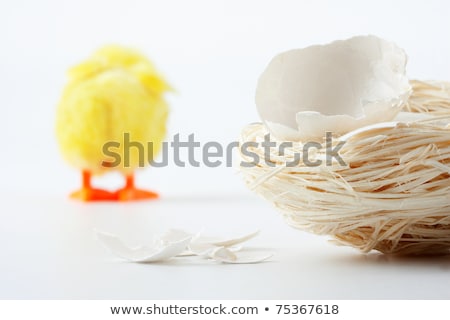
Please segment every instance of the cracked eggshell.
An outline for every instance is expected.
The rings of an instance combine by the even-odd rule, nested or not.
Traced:
[[[163,245],[157,242],[150,246],[144,246],[130,247],[124,244],[117,236],[96,230],[94,231],[97,238],[102,244],[105,247],[118,257],[134,262],[157,262],[167,260],[180,254],[186,249],[192,237],[188,236],[183,238],[178,237],[176,241],[172,242],[168,242]]]
[[[255,237],[259,234],[260,230],[255,230],[254,232],[232,238],[224,239],[218,240],[220,239],[211,240],[211,243],[216,246],[219,246],[228,247],[240,244],[249,240]]]
[[[274,255],[272,253],[262,252],[238,252],[236,253],[231,251],[224,247],[219,247],[211,252],[210,258],[216,261],[224,263],[233,264],[250,264],[259,263],[269,259]]]
[[[189,249],[190,253],[200,256],[208,256],[214,250],[219,247],[225,247],[233,252],[241,251],[242,247],[238,245],[253,238],[259,234],[259,230],[257,230],[248,234],[244,234],[236,237],[225,238],[221,238],[206,236],[202,236],[200,232],[194,237],[189,245]]]
[[[217,249],[218,248],[224,248],[226,247],[219,247],[215,245],[210,243],[208,243],[194,242],[194,241],[189,244],[188,249],[189,251],[184,255],[191,254],[189,255],[194,255],[202,257],[209,257],[213,251]],[[242,246],[230,246],[225,248],[230,251],[231,252],[237,252],[241,250],[242,250]]]
[[[192,234],[184,230],[180,229],[170,229],[166,231],[160,236],[159,237],[155,237],[155,241],[160,242],[162,246],[163,245],[169,244],[175,242],[186,239],[186,238],[190,238],[194,237],[194,234]]]
[[[392,43],[374,36],[358,36],[345,40],[336,41],[326,45],[317,45],[285,52],[274,57],[260,77],[257,86],[255,100],[259,115],[269,130],[278,140],[301,141],[321,141],[327,131],[340,135],[367,125],[393,120],[409,97],[411,90],[405,71],[407,57],[404,51]]]

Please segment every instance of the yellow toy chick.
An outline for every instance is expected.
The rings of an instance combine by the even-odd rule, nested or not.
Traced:
[[[157,72],[151,62],[141,54],[131,49],[118,46],[108,46],[100,49],[84,62],[70,69],[68,73],[69,79],[57,109],[56,124],[57,139],[63,156],[67,162],[82,171],[82,188],[71,194],[72,198],[87,201],[105,200],[120,201],[157,198],[158,193],[137,189],[134,184],[134,170],[144,165],[143,160],[145,154],[147,165],[159,151],[166,132],[166,122],[168,114],[168,107],[162,95],[171,88]],[[115,192],[93,188],[91,184],[91,176],[108,172],[118,170],[124,175],[126,182],[123,188]],[[124,136],[133,141],[134,147],[124,148]]]

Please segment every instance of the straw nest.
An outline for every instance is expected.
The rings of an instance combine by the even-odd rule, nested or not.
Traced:
[[[246,153],[240,148],[240,170],[248,187],[272,202],[291,226],[320,235],[331,235],[339,244],[352,246],[366,252],[377,250],[384,253],[405,254],[437,254],[450,253],[450,125],[450,83],[411,81],[413,92],[404,110],[419,115],[420,120],[367,127],[333,139],[333,147],[346,140],[339,152],[344,164],[334,160],[328,165],[324,162],[318,166],[307,166],[302,160],[292,166],[295,155],[301,155],[303,150],[302,143],[294,143],[281,153],[279,148],[270,148],[270,158],[264,157],[264,149],[261,143],[268,132],[262,124],[252,124],[243,129],[240,141],[242,146],[247,142]],[[324,160],[326,153],[325,142],[324,147],[309,153],[309,161]],[[254,155],[258,155],[260,160],[256,162]],[[248,142],[257,143],[250,147]]]

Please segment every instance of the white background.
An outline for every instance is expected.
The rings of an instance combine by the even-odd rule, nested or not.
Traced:
[[[408,73],[411,78],[428,79],[450,79],[450,4],[445,1],[86,1],[2,1],[0,5],[0,87],[1,169],[0,190],[1,194],[0,259],[0,297],[71,298],[140,298],[153,297],[174,298],[244,298],[435,297],[450,297],[445,282],[450,283],[449,260],[398,260],[375,255],[363,256],[354,251],[330,246],[325,240],[288,228],[272,208],[247,190],[233,168],[181,168],[171,167],[145,170],[138,177],[139,184],[160,191],[164,198],[158,203],[119,205],[85,205],[67,201],[65,196],[79,185],[78,171],[61,162],[54,136],[55,108],[65,81],[65,71],[103,44],[116,43],[138,48],[149,56],[179,93],[170,96],[171,113],[169,138],[177,132],[185,136],[193,132],[201,142],[215,140],[226,143],[236,140],[243,125],[258,120],[253,99],[257,78],[271,58],[281,51],[363,34],[374,34],[395,42],[409,55]],[[194,229],[204,227],[226,232],[261,228],[263,232],[257,245],[270,247],[279,253],[276,261],[269,264],[231,269],[233,274],[247,285],[243,288],[223,275],[230,275],[224,266],[206,267],[141,266],[113,262],[91,237],[91,227],[99,227],[136,241],[173,225]],[[185,280],[205,274],[208,281],[224,281],[224,288],[214,291],[211,282],[204,289],[202,279]],[[135,275],[123,284],[105,288],[108,279],[127,274]],[[104,177],[103,184],[117,185],[117,177]],[[152,275],[158,279],[159,288],[151,283]],[[344,288],[361,289],[345,294]],[[164,282],[169,275],[177,280]],[[420,291],[419,279],[425,286]]]

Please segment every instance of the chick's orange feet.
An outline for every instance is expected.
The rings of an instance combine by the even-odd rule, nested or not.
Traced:
[[[158,194],[154,192],[140,189],[136,188],[134,184],[134,175],[130,175],[126,177],[126,183],[125,187],[121,189],[116,192],[116,197],[118,201],[125,201],[144,200],[155,199],[160,198]]]
[[[88,171],[82,171],[82,188],[70,194],[70,198],[88,202],[93,201],[117,201],[117,194],[103,189],[92,188],[91,183],[91,173]]]
[[[158,194],[154,192],[140,189],[136,188],[134,184],[134,176],[132,175],[126,176],[126,182],[125,187],[115,192],[111,192],[106,190],[91,187],[91,173],[86,170],[82,172],[82,185],[81,189],[74,192],[70,195],[71,198],[87,202],[98,201],[123,201],[146,200],[159,198]]]

